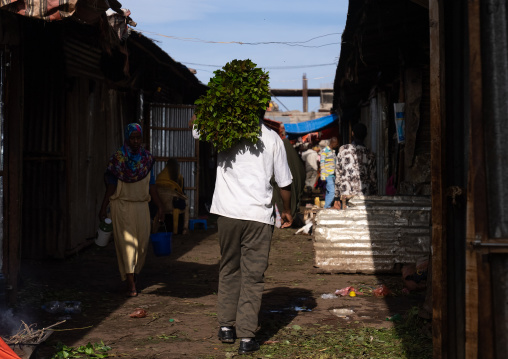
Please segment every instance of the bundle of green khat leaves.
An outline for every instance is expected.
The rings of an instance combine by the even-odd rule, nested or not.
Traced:
[[[260,132],[260,118],[264,113],[269,104],[270,96],[268,73],[257,67],[250,59],[245,60],[232,60],[221,69],[214,72],[215,76],[210,80],[208,92],[195,102],[197,106],[195,113],[196,117],[194,124],[200,134],[200,140],[211,142],[219,152],[228,149],[243,139],[256,143]]]

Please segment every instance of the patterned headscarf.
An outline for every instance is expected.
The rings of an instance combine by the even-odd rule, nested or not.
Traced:
[[[124,145],[117,150],[111,157],[107,169],[107,171],[123,182],[131,183],[139,181],[149,175],[155,161],[150,152],[141,147],[137,152],[133,152],[129,145],[129,139],[132,132],[137,131],[142,135],[142,129],[140,125],[136,123],[130,123],[125,130],[125,138]]]

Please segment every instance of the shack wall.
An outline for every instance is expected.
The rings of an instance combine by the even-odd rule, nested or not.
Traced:
[[[68,66],[77,56],[69,57],[68,41],[63,41],[64,37],[68,39],[72,34],[65,34],[60,23],[41,24],[37,22],[24,21],[24,32],[32,35],[23,42],[24,93],[25,107],[23,134],[23,205],[22,257],[27,258],[62,258],[89,244],[95,235],[98,224],[98,213],[105,190],[103,176],[109,157],[123,142],[123,129],[128,122],[136,122],[137,102],[135,93],[113,89],[101,76],[91,76],[94,72],[100,74],[96,48],[74,39],[75,46],[80,45],[79,59],[89,58],[89,67],[88,71],[76,71],[76,66]]]
[[[67,186],[69,195],[69,201],[68,210],[70,214],[69,223],[69,234],[64,255],[75,251],[88,243],[88,239],[94,238],[99,223],[98,216],[105,190],[104,173],[110,156],[123,142],[123,132],[126,124],[137,120],[131,115],[136,112],[128,109],[134,105],[131,96],[127,93],[110,89],[102,82],[95,82],[85,78],[74,78],[74,84],[72,88],[67,94],[67,118],[72,119],[69,129],[69,165]]]
[[[430,254],[430,198],[417,196],[371,196],[367,197],[356,197],[350,201],[350,207],[345,210],[326,209],[319,210],[316,215],[314,236],[315,266],[324,272],[349,273],[395,273],[399,271],[401,265],[408,263],[416,263],[418,259],[427,258]]]

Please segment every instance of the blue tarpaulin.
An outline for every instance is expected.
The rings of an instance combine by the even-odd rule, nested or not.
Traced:
[[[308,121],[303,122],[295,123],[284,124],[285,132],[289,135],[302,135],[310,133],[319,131],[324,128],[338,121],[338,116],[335,114],[331,114],[331,115]]]

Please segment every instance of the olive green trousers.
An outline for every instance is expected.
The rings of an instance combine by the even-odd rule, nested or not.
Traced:
[[[218,318],[220,326],[236,326],[236,334],[238,338],[253,338],[258,325],[258,320],[264,286],[264,274],[268,266],[268,260],[273,230],[273,225],[253,221],[234,219],[220,216],[217,222],[221,256],[219,278],[218,303]]]

